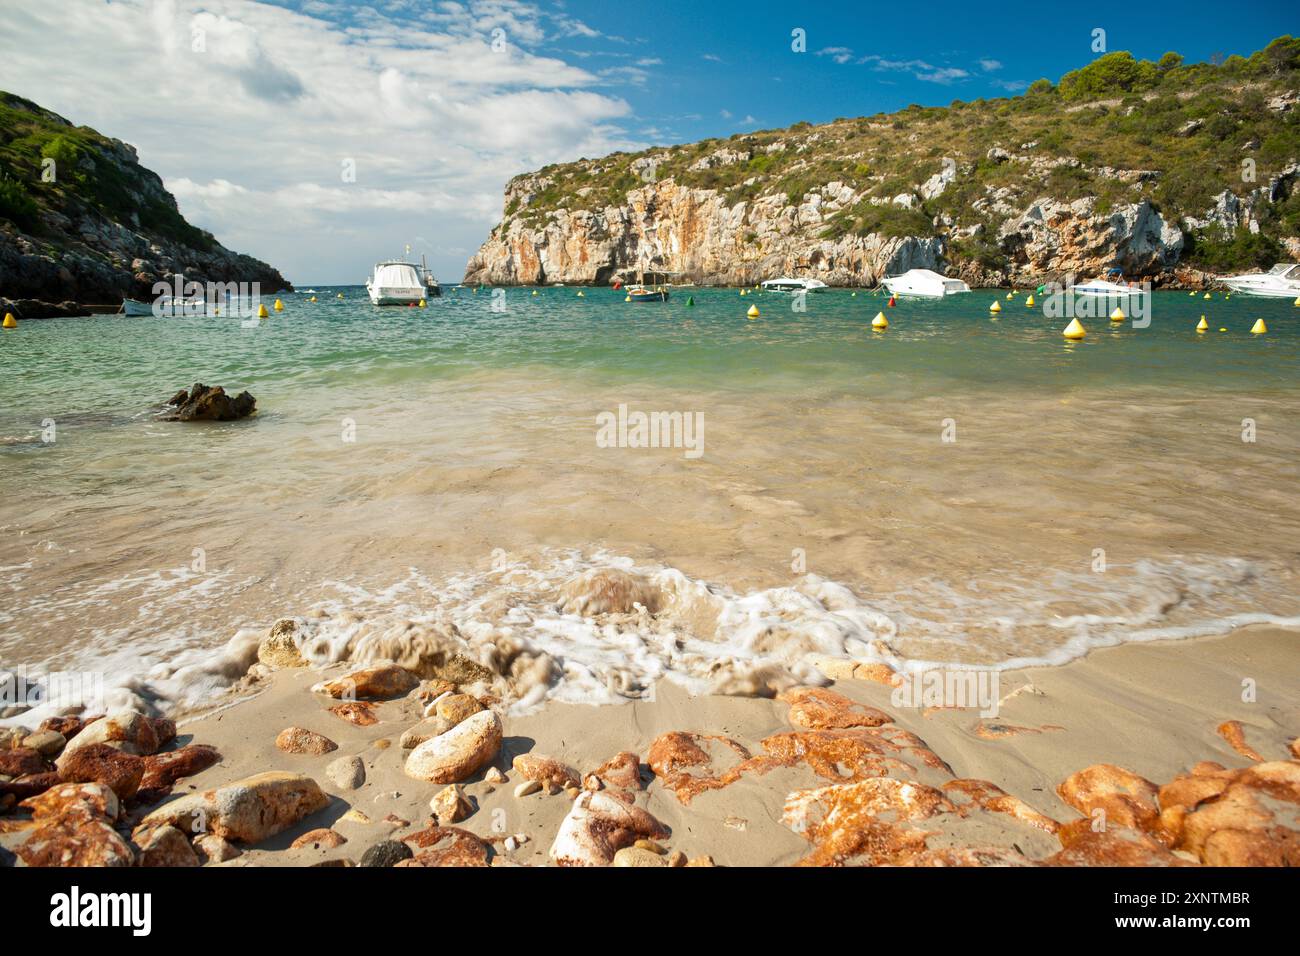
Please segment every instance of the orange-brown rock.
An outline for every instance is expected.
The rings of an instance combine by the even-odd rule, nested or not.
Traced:
[[[170,824],[188,833],[211,832],[230,840],[253,845],[289,827],[329,804],[329,798],[312,779],[301,775],[279,771],[268,771],[210,790],[189,794],[161,806],[144,818],[142,824]]]
[[[200,865],[200,860],[186,835],[176,828],[169,825],[138,828],[131,836],[136,848],[136,865],[143,867],[191,867]]]
[[[989,781],[974,779],[956,779],[943,784],[941,789],[950,796],[955,793],[961,793],[968,797],[974,805],[986,811],[1007,814],[1028,825],[1055,835],[1061,826],[1058,822],[1034,809],[1015,796],[1007,793]],[[958,810],[964,817],[969,811],[969,807],[958,804]]]
[[[488,867],[490,849],[488,844],[471,832],[457,827],[432,826],[402,839],[414,853],[413,860],[416,865],[428,867]]]
[[[435,706],[435,714],[451,726],[455,726],[469,717],[486,709],[474,695],[453,693],[438,700]]]
[[[102,743],[94,743],[80,747],[60,762],[59,775],[61,781],[68,783],[100,783],[108,787],[122,800],[129,800],[135,796],[141,782],[145,768],[143,758]]]
[[[1039,865],[1013,848],[999,847],[952,847],[924,850],[905,860],[902,865],[910,867],[1025,867]]]
[[[720,735],[702,735],[678,730],[660,735],[651,744],[646,762],[667,788],[675,793],[680,803],[687,804],[700,792],[724,787],[738,779],[745,770],[751,758],[750,752],[736,741]],[[726,760],[731,765],[719,770],[714,767],[715,760]]]
[[[588,791],[579,794],[561,825],[550,850],[550,858],[559,866],[609,866],[620,849],[631,846],[640,838],[659,840],[669,836],[670,831],[650,813],[636,805],[630,795],[618,790]]]
[[[1065,729],[1057,725],[1046,725],[1038,728],[1021,726],[1003,723],[988,723],[982,721],[976,724],[974,731],[975,735],[984,739],[995,740],[1024,734],[1037,735],[1049,731],[1059,731]]]
[[[640,760],[637,754],[624,750],[608,760],[595,770],[586,775],[583,780],[584,789],[597,790],[610,787],[628,790],[637,790],[641,789]]]
[[[535,781],[545,786],[551,786],[563,789],[580,786],[580,779],[577,771],[558,760],[547,756],[529,753],[516,756],[512,763],[513,770],[526,780]]]
[[[34,825],[26,841],[15,849],[17,854],[28,866],[108,866],[119,867],[130,866],[136,861],[132,849],[110,824],[120,815],[120,803],[111,789],[98,783],[71,783],[54,786],[41,794],[23,801],[21,806],[32,811]]]
[[[284,752],[294,754],[319,755],[331,752],[337,749],[338,745],[328,738],[318,733],[297,727],[289,727],[280,732],[275,741],[276,748]]]
[[[135,711],[126,710],[87,723],[77,735],[69,741],[58,761],[60,766],[82,747],[94,744],[104,744],[129,754],[141,756],[155,753],[176,737],[175,723],[167,719],[150,717]]]
[[[373,705],[367,702],[353,701],[332,706],[328,708],[331,713],[352,724],[363,727],[373,725],[379,722],[379,718],[375,714]]]
[[[454,693],[456,689],[456,684],[448,680],[437,678],[432,678],[421,682],[413,694],[422,704],[426,706],[445,694]]]
[[[330,828],[317,828],[302,834],[291,843],[290,848],[295,849],[306,847],[321,849],[331,849],[346,844],[347,838]]]
[[[46,772],[51,768],[43,756],[35,749],[20,746],[12,749],[0,749],[0,774],[16,777]]]
[[[1044,866],[1181,866],[1194,865],[1176,855],[1146,834],[1134,829],[1110,825],[1100,833],[1090,828],[1088,820],[1078,820],[1061,829],[1069,841],[1062,850],[1043,861]]]
[[[1300,866],[1300,761],[1275,761],[1261,763],[1233,773],[1231,780],[1219,794],[1207,797],[1185,811],[1175,848],[1188,851],[1206,864],[1224,866]]]
[[[165,751],[142,758],[144,771],[136,798],[142,802],[155,802],[168,794],[177,780],[197,774],[220,761],[221,755],[214,747],[200,744],[190,744],[172,751]]]
[[[1219,725],[1217,729],[1218,734],[1223,737],[1236,752],[1247,759],[1261,763],[1265,759],[1246,743],[1244,729],[1242,722],[1235,720],[1228,720]]]
[[[790,705],[788,721],[795,726],[813,730],[842,729],[873,727],[892,722],[891,716],[873,707],[857,703],[842,695],[828,689],[809,687],[795,687],[777,694],[777,699]]]
[[[66,740],[70,740],[77,735],[87,722],[81,718],[76,716],[48,717],[39,725],[39,729],[57,732],[63,735]]]
[[[1090,817],[1098,808],[1104,813],[1107,829],[1129,827],[1148,831],[1155,826],[1159,811],[1157,803],[1157,789],[1153,783],[1138,775],[1114,765],[1098,764],[1072,774],[1058,786],[1057,791],[1064,802]]]
[[[333,698],[351,701],[367,699],[389,699],[407,694],[419,684],[419,678],[413,672],[395,664],[386,664],[364,668],[350,673],[342,677],[320,682],[312,687],[312,692],[323,694]]]
[[[955,806],[937,789],[912,781],[878,778],[808,790],[793,791],[787,798],[781,820],[813,845],[813,851],[798,863],[804,866],[840,866],[850,862],[859,862],[866,865],[902,864],[926,850],[926,838],[936,833],[907,825],[907,821],[923,820],[955,811]]]
[[[41,773],[25,775],[8,782],[0,782],[0,799],[10,799],[21,801],[40,794],[61,781],[56,770]]]

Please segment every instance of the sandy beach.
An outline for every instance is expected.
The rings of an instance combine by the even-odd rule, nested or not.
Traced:
[[[125,799],[122,820],[144,842],[173,805],[273,770],[319,783],[326,803],[290,819],[252,846],[235,839],[227,866],[357,865],[375,848],[411,847],[402,865],[549,865],[570,848],[578,802],[616,798],[649,814],[649,830],[595,827],[597,851],[617,865],[1077,865],[1294,864],[1300,808],[1296,738],[1300,731],[1300,688],[1288,673],[1298,635],[1280,629],[1246,628],[1225,637],[1103,649],[1067,666],[1002,672],[997,716],[983,717],[974,709],[896,707],[878,666],[869,680],[844,677],[819,689],[793,688],[776,699],[691,695],[668,680],[659,682],[651,699],[597,707],[553,702],[526,716],[499,715],[503,738],[484,764],[463,776],[439,819],[429,804],[451,785],[416,779],[403,770],[411,754],[402,736],[420,724],[431,692],[444,706],[475,686],[451,688],[435,677],[404,694],[361,704],[376,722],[360,727],[331,711],[340,701],[311,688],[349,673],[347,667],[256,667],[226,705],[178,723],[175,746],[209,745],[221,753],[218,763],[175,783],[173,796],[155,807]],[[295,727],[323,736],[338,747],[322,754],[284,752],[282,731]],[[625,751],[639,758],[636,778],[610,770],[596,784],[588,775]],[[12,851],[31,836],[21,816],[7,819],[0,844]],[[340,787],[333,762],[359,757],[365,782]],[[1175,779],[1214,782],[1189,801]],[[1207,812],[1218,813],[1206,829],[1185,822]]]

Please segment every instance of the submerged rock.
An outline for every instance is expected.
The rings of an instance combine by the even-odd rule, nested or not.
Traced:
[[[563,584],[559,606],[562,611],[589,617],[609,613],[621,614],[631,613],[638,604],[651,613],[657,613],[663,601],[662,592],[643,576],[616,569],[597,569],[583,574]]]
[[[166,412],[161,416],[165,421],[230,421],[246,417],[254,412],[257,400],[246,390],[231,398],[221,386],[210,387],[197,382],[189,391],[181,390],[165,404]]]

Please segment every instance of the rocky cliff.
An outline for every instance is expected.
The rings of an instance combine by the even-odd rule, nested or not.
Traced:
[[[259,282],[264,294],[290,288],[284,277],[267,263],[227,250],[208,233],[185,222],[158,175],[140,165],[134,148],[84,127],[74,127],[67,120],[17,96],[0,92],[0,307],[28,318],[84,312],[83,304],[116,304],[126,297],[151,299],[153,284],[183,272],[186,281]]]
[[[503,219],[466,267],[465,282],[490,284],[605,283],[647,268],[673,271],[701,284],[747,284],[785,274],[813,276],[833,285],[874,286],[881,277],[914,268],[942,269],[975,285],[1030,285],[1071,274],[1090,278],[1114,269],[1164,285],[1202,285],[1213,272],[1264,265],[1300,253],[1300,197],[1294,189],[1300,161],[1300,42],[1286,37],[1251,57],[1184,67],[1174,53],[1155,64],[1112,53],[1053,84],[1041,79],[1023,96],[932,108],[910,107],[900,113],[764,132],[559,165],[517,177],[507,185]]]

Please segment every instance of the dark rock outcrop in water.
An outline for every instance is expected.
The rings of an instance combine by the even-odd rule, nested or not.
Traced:
[[[182,274],[186,282],[259,282],[263,295],[291,288],[285,277],[266,263],[225,249],[211,234],[191,225],[180,215],[175,200],[155,173],[141,166],[134,147],[85,127],[79,127],[25,99],[0,91],[0,311],[13,311],[20,319],[86,313],[73,303],[115,305],[124,298],[152,299],[154,283]],[[42,174],[51,168],[52,182]]]
[[[466,266],[465,284],[606,284],[645,268],[677,272],[700,284],[745,285],[787,274],[816,277],[831,285],[868,286],[912,268],[939,269],[977,286],[1029,286],[1073,274],[1081,280],[1117,271],[1168,286],[1202,286],[1215,274],[1249,271],[1300,255],[1300,154],[1295,131],[1300,109],[1300,41],[1284,36],[1248,58],[1186,65],[1172,52],[1155,64],[1119,51],[1105,55],[1054,83],[1039,79],[1022,96],[926,108],[914,105],[893,114],[790,127],[554,165],[516,177],[506,185],[503,219]]]
[[[189,391],[181,390],[166,403],[163,421],[230,421],[240,419],[252,414],[256,406],[256,399],[246,390],[231,398],[221,386],[210,387],[197,382]]]

